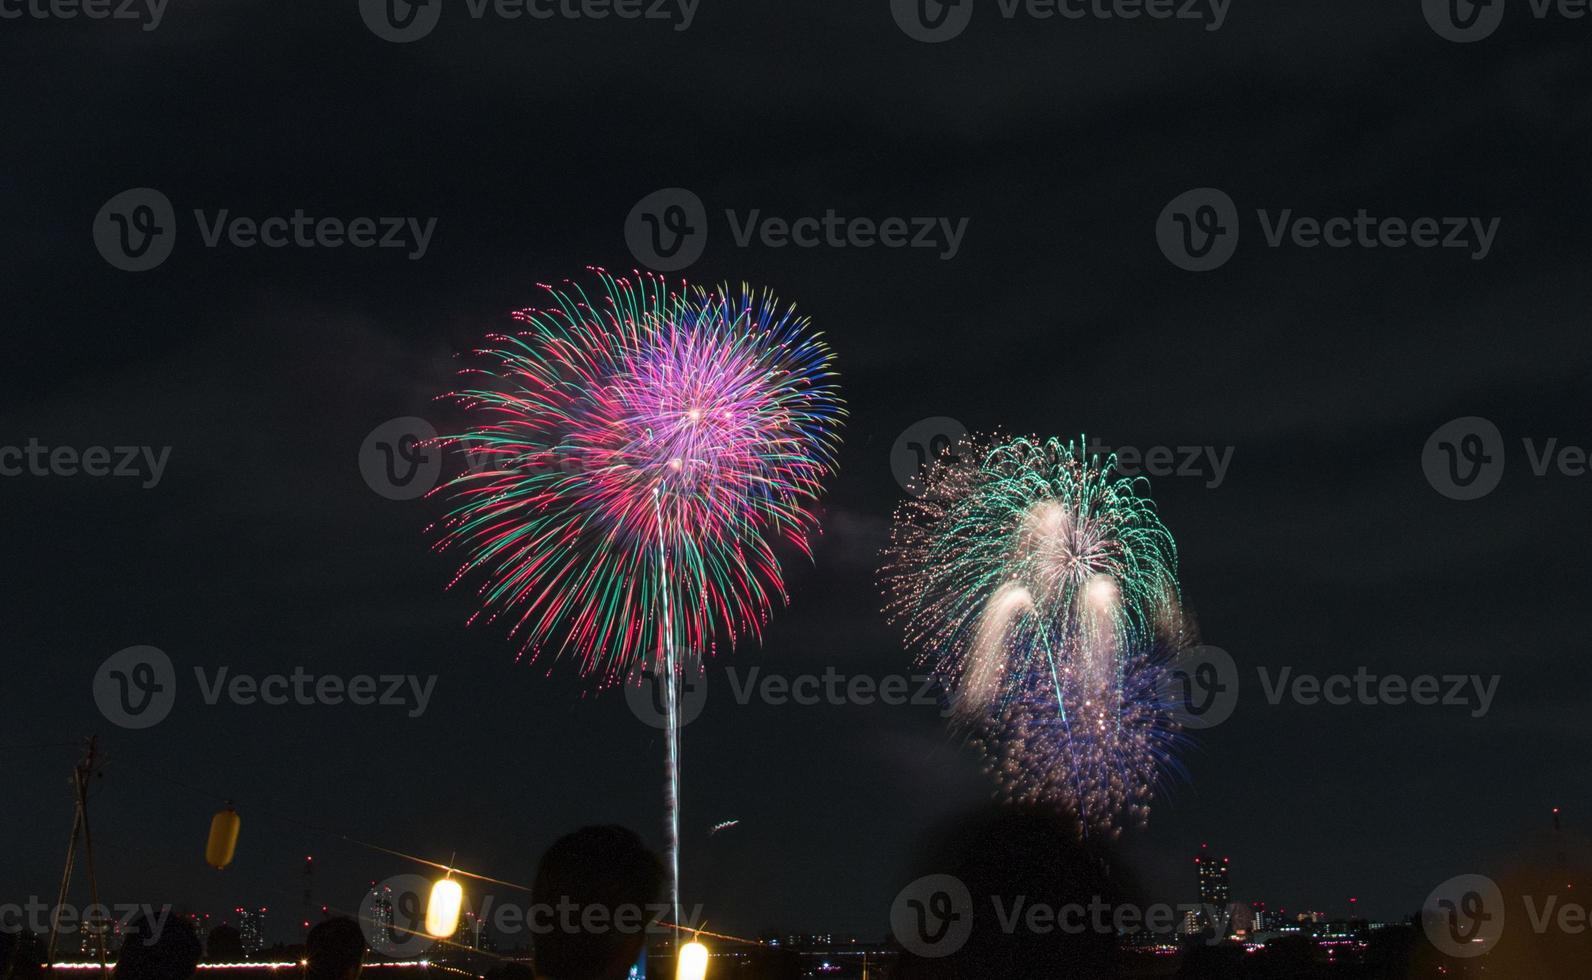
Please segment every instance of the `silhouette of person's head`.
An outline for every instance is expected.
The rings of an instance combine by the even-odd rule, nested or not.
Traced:
[[[239,962],[245,959],[245,952],[240,931],[229,925],[222,925],[210,931],[205,942],[205,960],[211,963],[230,963]]]
[[[621,826],[585,827],[555,841],[542,856],[532,887],[532,901],[537,907],[555,910],[549,918],[552,928],[535,937],[536,976],[550,980],[623,980],[645,943],[649,906],[659,900],[665,879],[662,863],[633,832]],[[559,912],[560,907],[576,909],[571,915]],[[587,909],[598,912],[588,920]]]
[[[130,923],[125,933],[114,974],[115,980],[187,980],[194,975],[202,953],[202,946],[192,924],[170,915],[154,921],[145,915]]]
[[[971,902],[969,928],[953,949],[917,956],[910,949],[903,955],[898,975],[903,978],[984,978],[1064,980],[1101,980],[1120,975],[1115,929],[1096,926],[1089,909],[1118,907],[1125,899],[1129,888],[1112,871],[1108,851],[1100,842],[1080,842],[1076,817],[1039,805],[1009,804],[986,807],[959,822],[926,854],[919,873],[951,875],[965,887]],[[1066,923],[1031,925],[1027,916],[1035,906],[1069,912]]]
[[[312,928],[306,936],[306,959],[305,974],[306,980],[357,980],[361,973],[366,946],[361,928],[352,918],[334,917],[321,922]]]

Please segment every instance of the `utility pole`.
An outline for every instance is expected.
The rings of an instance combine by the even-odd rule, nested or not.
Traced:
[[[76,858],[78,843],[82,841],[89,880],[91,904],[97,910],[100,906],[88,813],[88,793],[91,780],[99,775],[100,760],[97,749],[97,734],[88,738],[84,758],[74,767],[72,780],[74,788],[75,814],[56,905],[52,911],[46,961],[53,968],[59,929],[59,918],[66,901]],[[108,972],[105,928],[99,928],[96,933],[99,961],[103,975]]]

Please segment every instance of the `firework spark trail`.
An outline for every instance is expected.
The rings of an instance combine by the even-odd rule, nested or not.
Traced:
[[[663,628],[660,635],[665,647],[663,681],[666,686],[667,787],[666,794],[666,834],[671,873],[670,880],[673,922],[680,923],[679,840],[681,776],[680,755],[679,677],[676,650],[673,637],[666,541],[662,518],[661,489],[654,487],[654,504],[658,511],[658,552],[663,601]]]
[[[667,821],[672,903],[679,921],[680,682],[724,641],[757,636],[786,592],[774,544],[782,540],[809,556],[817,522],[812,510],[832,470],[844,417],[828,347],[808,331],[808,322],[768,293],[677,287],[649,274],[634,282],[596,270],[603,296],[595,305],[580,286],[548,287],[549,306],[517,312],[523,331],[491,336],[464,373],[472,383],[449,396],[470,420],[464,432],[442,439],[474,464],[437,490],[451,500],[436,547],[465,553],[451,584],[479,578],[480,616],[506,619],[525,656],[574,654],[583,673],[617,684],[634,668],[646,668],[666,687]]]
[[[1144,820],[1152,787],[1171,763],[1176,732],[1159,692],[1165,662],[1186,637],[1176,578],[1176,546],[1137,482],[1112,475],[1114,461],[1085,456],[1084,444],[1021,438],[1002,442],[964,441],[955,455],[932,464],[925,477],[922,496],[899,509],[882,575],[888,615],[904,627],[905,637],[956,692],[956,719],[972,730],[1003,790],[1020,799],[1050,799],[1077,810],[1081,832],[1118,829],[1126,820]]]

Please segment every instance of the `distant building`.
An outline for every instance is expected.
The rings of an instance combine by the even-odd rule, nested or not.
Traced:
[[[1231,924],[1231,890],[1229,877],[1230,865],[1229,859],[1225,857],[1218,859],[1208,850],[1208,845],[1202,844],[1201,849],[1194,859],[1197,873],[1199,901],[1202,908],[1199,914],[1199,931],[1216,928],[1216,923],[1210,921],[1209,909],[1220,909],[1228,913],[1227,922]]]
[[[486,918],[468,910],[464,910],[461,914],[457,931],[450,941],[453,946],[480,952],[494,952],[496,945],[489,928]]]
[[[234,908],[242,948],[246,956],[256,956],[265,948],[265,925],[268,909],[263,907],[251,910],[243,907]]]
[[[206,913],[187,913],[186,918],[203,946],[207,945],[209,936],[213,926],[210,915]]]
[[[1218,859],[1208,851],[1208,846],[1202,844],[1200,853],[1195,857],[1198,875],[1198,891],[1201,904],[1218,908],[1226,908],[1231,900],[1231,891],[1229,878],[1229,859],[1225,857]]]
[[[378,950],[391,950],[394,946],[394,926],[395,922],[393,898],[391,887],[384,884],[378,886],[373,881],[371,895],[371,947]]]
[[[87,958],[97,958],[103,941],[105,950],[114,950],[121,934],[120,919],[93,910],[93,914],[85,914],[79,930],[80,940],[79,953]]]

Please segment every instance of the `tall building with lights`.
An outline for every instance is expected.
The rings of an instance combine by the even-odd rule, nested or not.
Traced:
[[[1252,929],[1257,932],[1263,932],[1275,928],[1281,917],[1267,908],[1266,902],[1250,902]]]
[[[1231,902],[1231,891],[1229,877],[1229,859],[1225,857],[1217,858],[1210,852],[1207,844],[1202,844],[1200,851],[1194,859],[1197,871],[1199,901],[1202,907],[1200,916],[1202,929],[1210,926],[1207,909],[1229,910]]]
[[[79,929],[80,939],[79,953],[86,958],[96,956],[103,941],[105,949],[113,951],[121,937],[120,921],[115,917],[104,914],[95,909],[85,913]]]
[[[240,907],[234,909],[242,949],[247,956],[256,956],[265,948],[264,932],[267,909],[263,907],[253,910]]]
[[[1208,851],[1208,845],[1202,844],[1200,852],[1195,858],[1198,877],[1198,893],[1201,904],[1225,909],[1231,899],[1231,894],[1229,878],[1229,859],[1225,857],[1218,859]]]
[[[387,950],[392,948],[394,943],[394,909],[391,887],[384,884],[378,885],[373,881],[370,904],[372,923],[371,946],[378,950]]]

